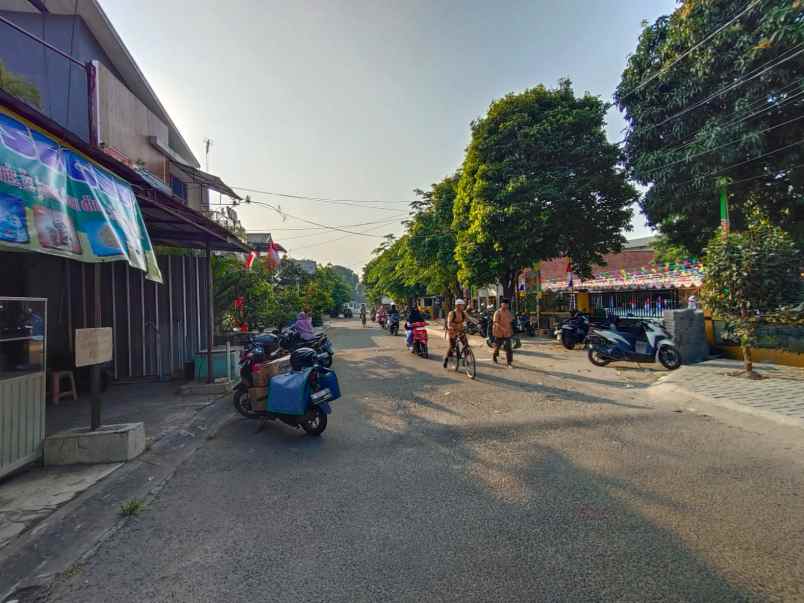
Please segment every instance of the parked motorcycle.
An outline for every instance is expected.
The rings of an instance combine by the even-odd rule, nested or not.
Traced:
[[[390,335],[396,336],[399,332],[400,318],[399,314],[390,314],[388,318],[388,330]]]
[[[304,430],[308,435],[319,436],[327,427],[327,417],[331,412],[330,402],[340,397],[340,392],[337,377],[334,372],[321,365],[321,354],[310,348],[299,348],[292,353],[290,358],[291,372],[274,376],[269,382],[268,391],[268,398],[262,409],[254,407],[258,405],[249,395],[249,382],[243,379],[243,368],[241,368],[241,382],[234,388],[233,403],[238,413],[250,419],[278,420],[284,423]],[[247,376],[251,376],[250,369]]]
[[[323,361],[323,366],[327,368],[331,366],[334,353],[333,346],[326,333],[320,333],[313,339],[307,340],[303,339],[297,329],[291,326],[278,331],[272,332],[278,337],[279,345],[286,353],[290,353],[300,348],[313,348],[316,352],[328,355]]]
[[[605,366],[611,362],[622,360],[644,363],[660,362],[667,370],[674,370],[680,367],[682,362],[681,355],[673,340],[659,321],[641,320],[630,326],[623,326],[617,320],[607,328],[593,328],[589,338],[588,358],[595,366]]]
[[[523,313],[516,316],[513,323],[514,333],[519,334],[525,334],[530,337],[535,336],[535,327],[531,324],[529,316]]]
[[[585,342],[590,329],[590,319],[588,315],[583,313],[578,313],[561,322],[556,330],[556,337],[566,349],[571,350],[579,343]]]

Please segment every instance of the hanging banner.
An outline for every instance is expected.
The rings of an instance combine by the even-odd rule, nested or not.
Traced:
[[[133,267],[145,271],[148,279],[161,283],[162,279],[150,239],[131,185],[57,138],[0,106],[0,248],[35,252],[66,257],[83,262],[105,262],[125,260]]]

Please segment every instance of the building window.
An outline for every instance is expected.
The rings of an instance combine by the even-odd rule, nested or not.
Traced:
[[[174,194],[179,197],[185,201],[187,201],[187,187],[186,183],[181,180],[174,175],[170,175],[170,182],[171,188]]]

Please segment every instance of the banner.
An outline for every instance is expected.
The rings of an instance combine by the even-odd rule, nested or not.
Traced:
[[[150,240],[131,185],[65,143],[0,106],[0,249],[23,250],[71,258],[83,262],[104,262],[126,260],[132,267],[145,271],[148,279],[161,283],[162,278]]]

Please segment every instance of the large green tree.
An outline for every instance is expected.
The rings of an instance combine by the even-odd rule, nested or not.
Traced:
[[[449,296],[459,296],[461,292],[458,276],[459,267],[455,255],[456,238],[452,226],[454,217],[453,210],[459,179],[459,173],[432,185],[429,191],[416,189],[419,199],[412,204],[415,213],[408,225],[407,253],[403,261],[406,267],[405,276],[408,285],[424,287],[428,293]]]
[[[389,296],[396,301],[401,302],[426,293],[425,287],[421,284],[410,284],[411,280],[409,276],[411,267],[408,246],[408,234],[398,239],[390,237],[374,251],[374,255],[364,268],[363,275],[363,283],[366,289],[366,294],[370,302],[377,304],[383,295]]]
[[[629,123],[624,149],[630,175],[649,189],[640,204],[649,221],[674,244],[680,244],[697,255],[719,226],[718,178],[726,178],[728,182],[731,223],[738,228],[745,226],[745,204],[749,199],[758,204],[773,222],[794,233],[800,247],[804,238],[804,137],[804,39],[804,1],[787,0],[685,0],[673,13],[645,26],[634,54],[630,57],[614,98]]]
[[[707,245],[704,260],[706,274],[701,293],[702,300],[715,318],[726,320],[734,326],[743,351],[746,375],[753,376],[751,350],[759,321],[774,314],[786,305],[798,301],[800,278],[799,274],[800,258],[792,237],[779,227],[772,224],[757,207],[749,204],[746,209],[747,228],[743,231],[730,233],[718,232]]]
[[[472,124],[472,137],[463,166],[454,211],[454,227],[457,237],[456,255],[462,282],[477,285],[500,282],[507,296],[512,296],[518,272],[538,261],[563,256],[571,257],[574,272],[588,276],[592,264],[601,263],[603,254],[620,249],[624,239],[621,232],[629,227],[630,207],[638,198],[618,166],[621,156],[619,148],[606,140],[604,118],[609,105],[589,94],[576,98],[569,80],[562,80],[555,90],[541,85],[518,94],[510,94],[492,103],[486,116]]]

